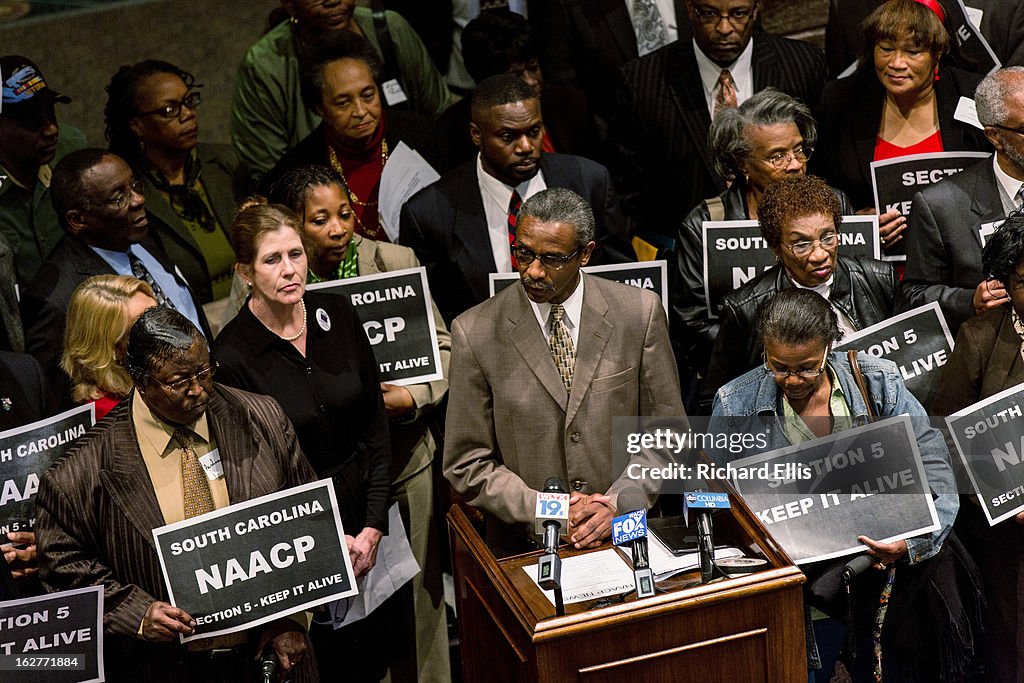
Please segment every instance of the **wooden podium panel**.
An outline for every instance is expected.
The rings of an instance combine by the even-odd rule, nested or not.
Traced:
[[[555,609],[522,568],[537,562],[540,552],[496,560],[458,505],[449,513],[464,681],[471,683],[486,681],[612,683],[760,682],[785,683],[807,679],[802,595],[803,573],[793,565],[741,501],[732,510],[716,513],[716,538],[768,558],[770,569],[705,585],[695,584],[700,575],[695,571],[658,584],[668,592],[637,602],[634,595],[615,605],[596,607],[592,601],[566,605],[566,616],[555,617]],[[562,558],[584,553],[562,546]]]

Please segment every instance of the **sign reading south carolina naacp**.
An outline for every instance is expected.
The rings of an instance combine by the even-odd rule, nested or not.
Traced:
[[[7,683],[92,683],[104,680],[103,643],[103,586],[95,586],[0,603],[0,678]]]
[[[327,479],[278,492],[153,530],[164,578],[172,603],[193,617],[198,622],[193,636],[180,638],[184,641],[239,631],[321,604],[353,595],[357,592],[332,483]]]
[[[837,352],[852,349],[862,350],[873,356],[887,359],[896,363],[907,387],[922,404],[927,406],[938,384],[941,373],[953,349],[954,342],[938,303],[933,302],[890,318],[845,337],[837,347]]]
[[[437,380],[443,377],[437,339],[437,333],[425,268],[413,268],[314,284],[307,287],[347,295],[356,312],[372,345],[382,381],[398,385],[408,385]]]
[[[945,418],[947,425],[990,525],[995,525],[1024,510],[1024,413],[1024,385],[1017,385],[965,408]]]
[[[870,166],[875,205],[880,215],[895,209],[909,220],[913,196],[927,187],[955,174],[990,156],[990,154],[981,152],[941,152],[906,156],[871,162]],[[882,257],[886,260],[905,261],[906,232],[903,238]]]
[[[736,488],[767,529],[799,565],[861,552],[865,549],[856,538],[861,535],[886,543],[938,530],[938,520],[909,415],[890,418],[794,446],[744,458],[730,463],[737,470],[751,468],[751,478],[734,478]]]
[[[703,228],[704,291],[711,317],[718,317],[723,296],[749,282],[777,263],[777,259],[762,236],[756,220],[735,220],[731,221],[704,221]],[[843,216],[838,253],[847,257],[862,256],[878,259],[880,250],[876,216]]]
[[[954,27],[953,35],[962,54],[975,62],[976,66],[972,70],[978,73],[985,74],[998,70],[1002,65],[978,27],[979,22],[975,22],[971,16],[972,12],[982,14],[981,10],[967,8],[962,0],[948,1],[944,3],[949,20],[948,24]]]
[[[584,272],[609,280],[655,292],[660,298],[667,315],[668,311],[667,276],[667,260],[655,260],[621,264],[611,264],[582,267]],[[518,273],[490,273],[489,278],[490,297],[494,295],[520,280]]]
[[[5,540],[7,532],[32,530],[35,521],[34,498],[39,486],[39,477],[59,458],[64,454],[73,441],[84,434],[94,423],[94,405],[90,403],[39,421],[0,433],[0,534]]]

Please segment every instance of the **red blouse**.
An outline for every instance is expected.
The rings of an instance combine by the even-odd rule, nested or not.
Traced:
[[[944,152],[941,136],[941,132],[937,130],[934,134],[908,147],[900,147],[890,143],[878,137],[876,141],[873,160],[878,161],[909,155],[940,152]]]

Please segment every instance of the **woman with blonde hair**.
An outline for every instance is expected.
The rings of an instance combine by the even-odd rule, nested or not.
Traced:
[[[130,276],[101,275],[88,278],[73,293],[68,310],[61,367],[71,378],[73,400],[82,403],[90,401],[96,404],[96,420],[101,419],[128,394],[132,386],[132,381],[121,363],[128,330],[142,312],[156,304],[150,284]]]

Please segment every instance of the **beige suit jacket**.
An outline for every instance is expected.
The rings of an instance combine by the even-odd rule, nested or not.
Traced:
[[[669,340],[665,312],[658,297],[652,292],[584,275],[585,283],[572,391],[566,391],[549,352],[547,343],[522,287],[510,287],[458,317],[451,326],[453,343],[444,458],[444,475],[467,501],[507,523],[527,525],[534,519],[536,495],[548,477],[562,477],[570,491],[607,493],[620,511],[636,506],[638,493],[641,505],[649,505],[656,491],[642,489],[625,475],[625,460],[612,458],[613,417],[622,416],[684,416],[677,371]],[[629,493],[629,508],[619,508],[619,496]]]

